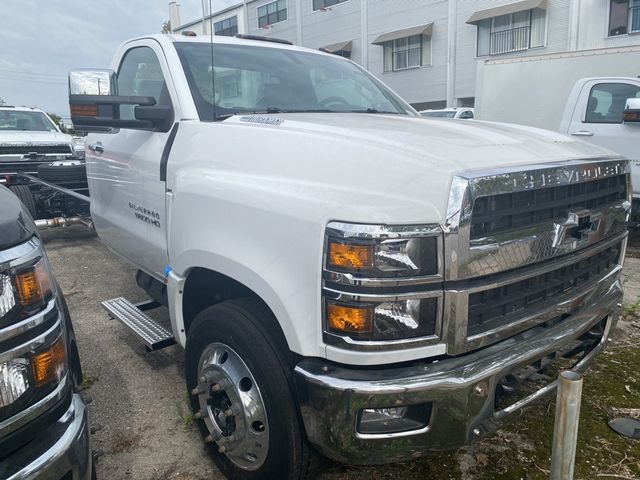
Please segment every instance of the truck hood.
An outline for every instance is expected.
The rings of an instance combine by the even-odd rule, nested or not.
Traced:
[[[426,162],[437,160],[439,167],[444,167],[448,172],[491,167],[525,164],[537,162],[617,155],[609,151],[558,133],[527,126],[465,120],[433,119],[403,115],[302,113],[292,114],[235,116],[227,121],[248,124],[271,120],[278,129],[348,140],[401,154],[420,157]]]
[[[4,186],[0,185],[0,250],[6,249],[28,240],[36,233],[35,225],[18,198]]]
[[[197,190],[206,197],[259,209],[324,225],[328,221],[399,224],[406,223],[440,223],[445,222],[451,179],[462,172],[477,171],[491,173],[499,170],[544,163],[551,165],[580,159],[589,160],[621,157],[604,149],[555,133],[529,127],[463,120],[444,120],[404,115],[330,113],[291,114],[234,116],[222,122],[182,121],[168,162],[167,187],[188,197]]]
[[[55,131],[4,131],[0,130],[0,145],[7,144],[29,145],[72,144],[72,136]]]
[[[448,120],[402,115],[331,113],[292,114],[234,116],[222,123],[229,129],[221,133],[230,150],[238,153],[231,162],[215,159],[218,176],[229,167],[231,175],[244,174],[262,178],[262,182],[275,190],[285,189],[292,184],[298,186],[296,196],[300,196],[300,186],[304,186],[304,195],[325,203],[333,200],[340,208],[342,220],[393,222],[406,221],[444,220],[452,176],[474,170],[484,171],[526,165],[563,162],[579,159],[595,159],[619,157],[610,151],[554,132],[523,126],[464,120]]]

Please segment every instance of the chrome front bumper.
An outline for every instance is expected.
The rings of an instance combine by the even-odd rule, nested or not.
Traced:
[[[360,369],[343,367],[320,359],[305,359],[296,366],[295,375],[302,415],[309,440],[325,455],[337,461],[354,464],[379,464],[416,458],[429,450],[451,449],[467,444],[495,431],[524,407],[556,391],[556,382],[551,383],[525,398],[501,410],[494,409],[497,384],[513,371],[531,364],[565,347],[588,332],[597,324],[606,319],[604,335],[595,348],[573,368],[581,372],[603,348],[618,316],[623,294],[621,276],[619,268],[616,273],[599,283],[569,316],[556,325],[529,331],[466,355],[433,361],[413,362],[409,366]],[[360,410],[420,404],[431,403],[432,407],[428,425],[423,429],[393,434],[361,434],[356,430]]]
[[[74,394],[70,405],[66,412],[52,425],[45,430],[39,433],[37,437],[25,446],[21,448],[0,463],[0,478],[12,480],[90,480],[92,473],[92,457],[86,406],[79,394]]]

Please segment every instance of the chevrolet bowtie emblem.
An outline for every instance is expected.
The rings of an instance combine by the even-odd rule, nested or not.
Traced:
[[[588,210],[582,210],[575,212],[569,212],[567,219],[561,223],[554,223],[554,235],[552,245],[553,249],[562,246],[569,246],[574,249],[583,244],[588,244],[590,237],[596,233],[600,227],[600,214],[593,214]]]

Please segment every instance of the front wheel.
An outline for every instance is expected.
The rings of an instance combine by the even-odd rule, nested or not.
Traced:
[[[292,381],[283,347],[267,328],[273,320],[271,312],[259,302],[251,299],[244,299],[224,302],[206,309],[198,314],[188,334],[186,349],[186,369],[187,385],[191,394],[191,404],[200,429],[214,460],[224,475],[231,479],[291,479],[298,480],[313,478],[317,464],[317,459],[303,432],[300,417],[292,391]]]

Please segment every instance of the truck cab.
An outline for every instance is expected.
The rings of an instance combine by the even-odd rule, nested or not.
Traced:
[[[567,100],[560,126],[560,132],[578,137],[584,140],[618,152],[632,161],[632,183],[634,187],[633,217],[640,221],[640,123],[633,118],[624,119],[624,113],[630,99],[640,99],[640,80],[636,78],[622,77],[600,77],[581,79],[577,81]]]
[[[318,453],[342,462],[366,464],[408,460],[430,449],[456,448],[493,432],[528,405],[554,392],[554,381],[521,398],[516,395],[523,380],[567,357],[572,370],[582,371],[603,348],[619,314],[622,291],[621,273],[631,201],[630,166],[621,155],[555,132],[483,122],[448,122],[422,117],[380,81],[348,59],[274,39],[155,35],[127,41],[116,53],[110,70],[70,71],[70,109],[75,129],[89,131],[86,156],[93,222],[102,241],[138,269],[137,279],[151,299],[137,306],[122,298],[103,301],[105,308],[153,350],[174,342],[185,348],[185,375],[195,418],[207,448],[221,471],[230,478],[311,478]],[[171,325],[159,324],[144,312],[155,307],[168,309]]]

